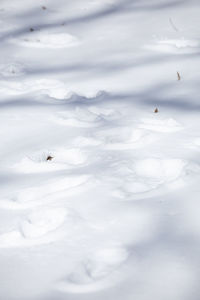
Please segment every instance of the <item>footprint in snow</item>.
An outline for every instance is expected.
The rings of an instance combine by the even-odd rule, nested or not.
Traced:
[[[119,165],[114,168],[114,172],[110,180],[119,188],[113,192],[113,196],[130,199],[144,197],[159,193],[167,189],[172,188],[177,188],[183,185],[184,181],[184,177],[193,172],[199,172],[198,166],[192,164],[188,164],[188,162],[180,159],[171,159],[149,158],[144,159],[140,159],[128,164]]]
[[[88,159],[86,151],[82,151],[78,148],[71,148],[67,149],[63,148],[64,149],[57,149],[50,151],[40,151],[28,157],[24,158],[18,163],[13,166],[13,167],[17,172],[26,173],[52,172],[60,170],[64,170],[82,166],[88,163]]]
[[[56,122],[62,125],[70,126],[75,127],[81,127],[85,128],[96,127],[101,126],[103,122],[113,120],[117,118],[118,118],[118,113],[111,109],[101,109],[97,107],[93,106],[85,108],[76,107],[75,110],[64,112],[60,112],[54,120]]]
[[[37,245],[46,244],[53,242],[60,239],[64,236],[64,230],[61,228],[67,217],[68,211],[64,208],[57,207],[52,208],[42,207],[39,211],[35,211],[29,214],[24,220],[20,222],[19,226],[19,230],[14,230],[0,235],[0,248],[23,247],[28,247]]]
[[[111,247],[100,249],[93,254],[91,258],[88,259],[76,268],[76,270],[65,279],[57,283],[55,289],[62,292],[79,294],[80,293],[89,293],[104,289],[113,285],[120,281],[120,272],[117,272],[117,270],[128,258],[129,254],[127,250],[123,247],[117,246],[119,247]]]
[[[104,108],[96,106],[90,106],[89,105],[88,110],[91,112],[104,119],[109,121],[110,120],[114,120],[118,119],[121,115],[119,112],[113,109],[108,108]]]
[[[14,77],[21,76],[25,74],[25,68],[22,64],[16,63],[10,63],[6,64],[0,65],[0,74],[5,77]]]
[[[1,94],[6,96],[10,95],[13,96],[26,94],[33,93],[37,93],[45,95],[47,95],[52,98],[59,99],[67,99],[71,97],[71,93],[66,87],[64,83],[60,81],[51,79],[37,79],[39,80],[35,80],[13,81],[9,81],[1,80],[0,83],[0,90]]]

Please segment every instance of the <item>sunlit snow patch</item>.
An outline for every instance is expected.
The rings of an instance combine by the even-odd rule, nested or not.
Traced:
[[[80,44],[80,41],[74,36],[68,33],[57,32],[39,31],[35,31],[29,32],[20,36],[21,37],[11,39],[10,41],[17,44],[27,47],[40,48],[50,48],[54,49],[67,48],[77,46]]]
[[[156,41],[153,45],[153,43],[145,47],[145,48],[161,52],[171,53],[180,54],[191,53],[195,53],[199,52],[200,48],[200,41],[198,40],[188,40],[183,38],[181,39],[168,39],[160,40]]]
[[[146,158],[148,159],[139,160],[134,163],[134,169],[137,175],[140,177],[146,178],[158,181],[159,182],[175,180],[181,173],[183,169],[186,164],[186,162],[180,159],[164,159]]]

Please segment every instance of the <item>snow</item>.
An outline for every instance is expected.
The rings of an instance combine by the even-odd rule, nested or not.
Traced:
[[[29,47],[44,48],[56,48],[54,49],[61,48],[65,48],[77,46],[79,43],[77,38],[69,34],[56,32],[55,33],[49,32],[42,32],[44,33],[32,31],[34,32],[30,35],[31,34],[26,34],[20,37],[20,39],[11,39],[11,42],[22,45],[23,46]]]
[[[56,149],[47,151],[43,151],[43,150],[28,157],[22,159],[21,162],[17,163],[14,167],[15,170],[19,172],[26,173],[31,173],[48,172],[52,171],[53,172],[57,170],[63,170],[67,168],[71,168],[74,166],[81,165],[85,163],[87,159],[86,154],[84,154],[79,148],[61,149],[63,148],[59,149]],[[47,160],[49,156],[53,158],[51,160]]]
[[[1,86],[0,91],[3,95],[21,95],[33,92],[38,92],[41,94],[45,94],[51,97],[58,99],[68,98],[69,92],[66,88],[65,85],[56,80],[43,79],[32,81],[27,80],[21,81],[23,82],[17,81],[8,82],[4,80],[0,81]],[[19,74],[19,70],[17,73]]]
[[[161,40],[157,41],[155,45],[149,45],[148,48],[154,50],[162,52],[173,53],[179,54],[192,53],[198,53],[199,51],[200,41],[196,40],[186,40],[183,38],[181,39],[171,39]]]
[[[199,87],[199,54],[200,50],[199,23],[200,4],[198,0],[89,0],[59,1],[2,0],[0,6],[0,32],[1,48],[0,71],[0,287],[0,300],[102,300],[106,299],[121,300],[199,300],[199,245],[200,232],[199,209],[200,178]]]
[[[161,132],[173,132],[181,130],[182,128],[181,126],[178,122],[171,118],[169,119],[155,119],[143,118],[141,121],[143,122],[138,126],[141,128],[149,129],[149,130]]]

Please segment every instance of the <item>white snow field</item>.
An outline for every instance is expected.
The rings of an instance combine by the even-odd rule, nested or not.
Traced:
[[[200,84],[200,0],[194,0],[23,0],[0,0],[0,7],[0,244],[0,300],[200,300],[200,255]]]

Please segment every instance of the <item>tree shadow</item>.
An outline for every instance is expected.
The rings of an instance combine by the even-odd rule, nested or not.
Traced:
[[[85,63],[84,62],[69,64],[65,64],[54,66],[39,66],[35,67],[33,66],[27,70],[27,76],[42,74],[47,74],[51,75],[52,74],[81,73],[88,73],[91,75],[98,77],[98,75],[115,73],[117,71],[122,71],[130,69],[140,68],[146,66],[172,61],[176,62],[180,61],[184,59],[199,58],[200,52],[192,54],[188,53],[180,55],[174,55],[166,54],[165,56],[156,54],[150,55],[144,57],[140,57],[136,59],[128,59],[127,61],[123,60],[118,60],[117,62],[107,61],[103,61],[99,60],[94,63],[89,62]]]
[[[15,19],[21,23],[21,20],[30,20],[29,26],[25,25],[21,26],[20,28],[15,30],[11,30],[1,34],[0,39],[1,42],[6,40],[11,37],[14,38],[18,37],[28,32],[31,27],[41,30],[48,29],[57,28],[61,26],[75,26],[86,25],[96,21],[102,20],[109,17],[113,17],[114,15],[135,13],[149,10],[151,11],[156,10],[160,10],[181,5],[187,1],[185,0],[173,0],[162,2],[158,1],[153,3],[149,1],[129,0],[120,0],[113,4],[104,8],[82,15],[75,16],[61,19],[58,21],[49,22],[45,21],[46,17],[43,13],[43,21],[38,24],[38,15],[41,15],[41,7],[29,10],[15,17]]]
[[[179,86],[179,82],[173,81],[168,83],[157,84],[149,88],[143,89],[143,91],[135,92],[134,91],[125,93],[109,93],[105,91],[99,91],[95,97],[88,97],[79,95],[75,93],[69,98],[60,100],[49,96],[45,95],[40,96],[39,89],[38,92],[17,96],[8,97],[3,101],[0,102],[0,108],[5,109],[8,107],[39,107],[54,106],[67,107],[76,105],[85,106],[101,103],[101,104],[106,103],[104,104],[110,103],[110,107],[114,103],[118,102],[123,103],[127,105],[135,105],[136,107],[140,107],[140,109],[145,110],[150,108],[152,109],[156,107],[170,109],[182,112],[194,112],[200,111],[200,105],[198,96],[197,94],[195,99],[193,96],[192,102],[189,92],[182,95],[177,94],[173,95],[174,90],[182,89],[182,86]],[[186,85],[189,89],[188,91],[195,88],[199,84],[198,81]]]
[[[200,110],[200,103],[197,94],[195,99],[194,96],[191,102],[190,90],[198,86],[198,81],[186,85],[190,88],[184,95],[177,94],[173,95],[174,90],[182,89],[182,86],[178,86],[179,82],[171,82],[159,84],[140,92],[136,93],[131,93],[117,94],[109,95],[111,101],[126,101],[126,103],[138,105],[142,108],[143,107],[147,107],[156,108],[154,107],[166,108],[183,112],[192,112],[194,113]],[[166,93],[169,92],[171,93]]]

